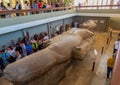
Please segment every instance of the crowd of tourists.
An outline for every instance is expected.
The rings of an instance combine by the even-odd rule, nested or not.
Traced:
[[[13,40],[10,41],[10,45],[8,46],[4,45],[2,46],[2,50],[0,50],[0,68],[2,69],[6,68],[4,67],[8,65],[8,64],[20,59],[35,52],[36,52],[45,48],[47,43],[49,40],[50,39],[47,33],[48,32],[43,32],[39,34],[35,33],[33,37],[30,37],[30,36],[29,32],[26,32],[26,34],[22,40],[22,38],[18,38],[17,42],[16,42]],[[64,32],[63,26],[60,26],[60,28],[58,27],[56,27],[56,32],[52,34],[51,33],[51,37],[53,37],[60,34]],[[76,24],[74,24],[73,25],[74,21],[70,27],[70,25],[68,23],[65,28],[66,28],[65,31],[69,30],[71,26],[73,26],[71,27],[76,27],[77,29]]]
[[[39,50],[41,50],[46,47],[46,43],[48,39],[49,41],[49,37],[47,33],[45,32],[39,34],[35,34],[34,36],[30,38],[29,32],[26,32],[26,36],[22,39],[23,38],[18,38],[18,41],[16,42],[13,40],[10,41],[10,45],[8,46],[3,45],[2,48],[2,50],[0,52],[0,68],[2,69],[6,68],[4,67],[8,65],[8,64],[18,60],[24,57],[26,57],[26,56],[38,51]]]
[[[7,65],[16,61],[22,58],[27,57],[31,54],[41,50],[47,47],[49,45],[47,45],[50,40],[50,38],[47,33],[48,32],[43,32],[38,34],[36,33],[31,37],[30,38],[30,33],[28,32],[26,32],[26,36],[25,34],[24,38],[19,37],[16,43],[14,40],[12,40],[10,41],[10,45],[6,46],[7,45],[3,45],[1,50],[0,51],[0,70],[3,70]],[[62,25],[54,34],[51,34],[51,38],[56,36],[57,35],[58,35],[64,32],[63,27]],[[68,30],[67,28],[66,32]]]
[[[2,11],[9,10],[7,11],[16,10],[24,10],[22,9],[26,10],[33,9],[39,10],[37,9],[48,8],[53,8],[60,7],[64,7],[67,5],[64,3],[60,4],[56,2],[57,3],[47,3],[40,0],[41,1],[36,2],[38,1],[33,1],[32,3],[28,3],[28,1],[25,1],[23,7],[21,5],[17,0],[15,6],[16,7],[12,7],[11,3],[7,3],[7,7],[6,4],[5,6],[3,2],[0,3],[0,11]],[[9,15],[1,15],[2,18],[8,17],[6,18],[10,17],[13,17],[13,15],[11,14],[7,14]],[[16,16],[20,16],[20,13],[16,13]],[[27,13],[28,15],[33,13]],[[35,12],[38,13],[40,12]]]

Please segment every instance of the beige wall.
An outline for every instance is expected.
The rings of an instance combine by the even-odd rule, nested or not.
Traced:
[[[111,27],[111,28],[116,30],[120,30],[120,17],[118,16],[116,17],[112,17],[110,18],[109,27]]]
[[[109,24],[108,24],[108,27],[111,27],[112,29],[120,30],[120,10],[119,9],[107,9],[107,10],[106,9],[99,9],[99,10],[95,9],[94,10],[93,9],[86,10],[84,9],[84,10],[81,9],[81,10],[78,10],[77,13],[86,13],[87,14],[87,13],[97,13],[100,14],[101,13],[101,14],[104,14],[105,13],[105,16],[107,16],[106,14],[108,14],[108,16],[110,16]],[[111,16],[109,14],[112,14]],[[114,15],[113,15],[114,14]],[[96,15],[97,16],[97,15]]]
[[[10,0],[11,6],[14,7],[15,7],[16,1],[17,0]]]

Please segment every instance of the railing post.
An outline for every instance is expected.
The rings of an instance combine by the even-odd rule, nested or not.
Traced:
[[[109,44],[109,38],[108,36],[107,41],[106,43]]]
[[[112,37],[112,31],[110,31],[110,37]]]
[[[95,65],[95,61],[93,62],[92,71],[94,71]]]
[[[101,52],[102,55],[104,51],[104,47],[102,47]]]

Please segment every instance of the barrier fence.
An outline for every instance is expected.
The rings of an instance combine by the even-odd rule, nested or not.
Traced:
[[[14,14],[16,13],[26,13],[27,16],[27,13],[35,14],[42,13],[52,12],[59,11],[72,10],[86,9],[103,9],[101,8],[107,9],[111,9],[118,8],[119,10],[120,6],[120,5],[92,5],[90,6],[77,6],[67,7],[63,7],[51,8],[37,9],[32,9],[32,8],[28,10],[14,10],[14,9],[10,11],[11,10],[0,10],[0,15]],[[26,14],[24,14],[24,15],[25,15]]]

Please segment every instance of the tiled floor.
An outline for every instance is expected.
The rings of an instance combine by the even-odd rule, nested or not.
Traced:
[[[106,65],[108,57],[110,57],[112,54],[113,50],[113,46],[114,42],[116,39],[117,35],[115,33],[112,37],[112,39],[109,44],[109,45],[105,42],[107,42],[107,37],[108,39],[109,35],[108,33],[95,33],[95,39],[93,44],[93,48],[92,49],[86,57],[81,61],[74,61],[74,63],[71,70],[67,73],[65,77],[59,84],[60,85],[109,85],[110,80],[107,80],[106,77]],[[95,68],[94,72],[91,71],[93,63],[94,59],[93,61],[93,55],[94,57],[93,50],[96,49],[98,53],[98,54],[95,58]],[[101,53],[101,50],[103,46],[104,47],[104,51],[102,55]]]

